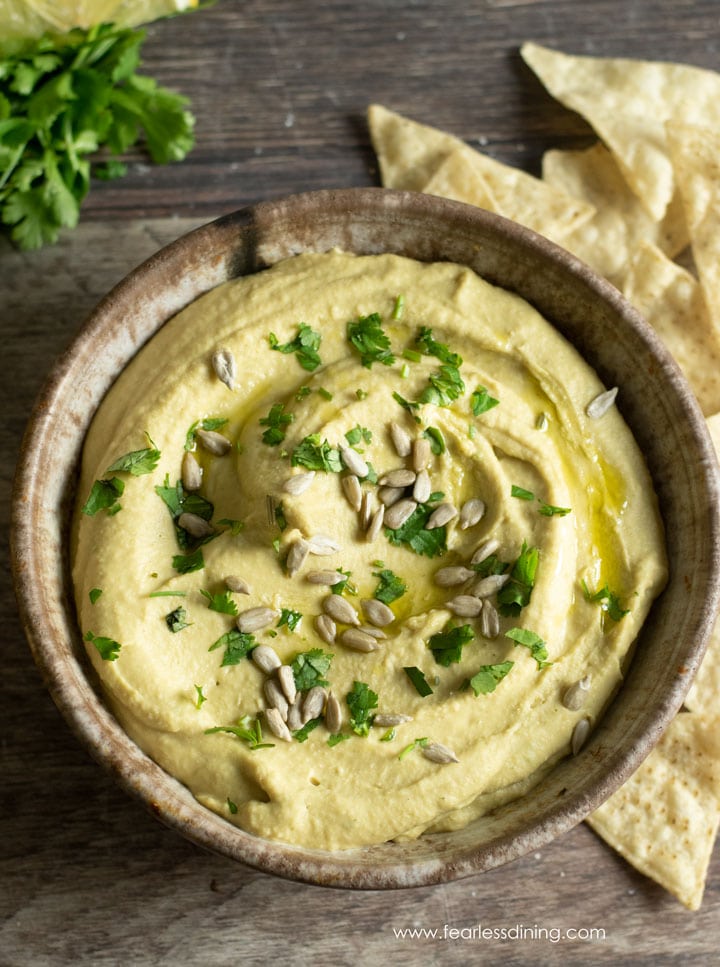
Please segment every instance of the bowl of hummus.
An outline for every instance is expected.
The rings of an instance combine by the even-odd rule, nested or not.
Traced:
[[[16,591],[28,640],[57,705],[89,751],[160,819],[198,844],[268,872],[318,884],[375,889],[429,884],[484,871],[540,846],[583,819],[633,773],[678,710],[703,653],[718,601],[718,477],[711,443],[693,395],[660,341],[616,290],[563,250],[497,215],[438,198],[379,188],[315,192],[251,206],[186,235],[139,267],[101,302],[52,373],[30,420],[16,479],[13,538]]]

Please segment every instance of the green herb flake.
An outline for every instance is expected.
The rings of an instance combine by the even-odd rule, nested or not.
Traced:
[[[273,332],[269,334],[269,341],[271,349],[286,354],[294,353],[302,368],[310,372],[314,371],[322,364],[319,352],[322,335],[304,323],[300,323],[295,339],[281,345]]]
[[[428,377],[430,385],[424,390],[419,399],[419,404],[431,404],[442,407],[448,407],[464,393],[465,385],[458,368],[448,364],[442,364],[436,373],[432,374]]]
[[[429,440],[432,453],[436,455],[443,455],[446,451],[446,445],[443,435],[439,429],[435,427],[429,426],[424,430],[422,435]]]
[[[213,651],[224,646],[225,650],[221,664],[221,668],[239,664],[244,658],[248,657],[257,644],[253,634],[243,633],[236,629],[232,629],[223,635],[209,647],[208,651]]]
[[[387,605],[388,605],[404,595],[407,590],[407,586],[402,579],[397,576],[391,569],[383,568],[382,570],[373,572],[373,576],[379,579],[378,585],[374,592],[373,597]]]
[[[515,641],[516,644],[526,647],[530,650],[531,656],[537,663],[538,669],[542,669],[551,665],[553,663],[547,660],[548,656],[545,643],[542,638],[534,632],[528,629],[516,627],[511,629],[505,633],[505,637]]]
[[[294,414],[284,412],[284,403],[280,402],[272,405],[270,410],[267,416],[259,419],[259,424],[266,427],[262,435],[262,441],[269,446],[276,446],[284,441],[288,426],[294,421]]]
[[[227,518],[222,518],[217,521],[217,526],[226,528],[231,536],[238,536],[243,530],[245,526],[244,522],[240,520]]]
[[[327,741],[327,745],[332,748],[349,739],[352,737],[349,733],[340,732],[335,734],[330,735]]]
[[[602,611],[615,622],[619,621],[628,613],[630,609],[625,609],[621,607],[619,596],[609,588],[607,584],[602,588],[595,592],[591,593],[583,580],[582,585],[585,597],[590,602],[599,603]]]
[[[427,737],[415,738],[411,743],[404,747],[398,756],[398,760],[401,761],[404,759],[414,751],[426,747],[429,741]]]
[[[499,683],[510,671],[514,664],[511,660],[500,663],[484,665],[480,667],[475,675],[469,679],[468,683],[476,696],[483,694],[489,694],[493,692]]]
[[[326,652],[319,648],[298,654],[290,664],[298,691],[306,691],[315,686],[327,687],[330,683],[326,677],[334,655]]]
[[[297,628],[302,619],[303,615],[298,611],[286,608],[281,608],[281,615],[276,627],[279,628],[284,626],[287,627],[290,632],[294,632]]]
[[[394,400],[413,417],[416,423],[421,423],[420,419],[417,415],[417,411],[420,407],[420,403],[407,400],[398,393],[393,391],[392,395]]]
[[[96,480],[93,484],[87,500],[80,511],[87,516],[93,516],[103,509],[111,516],[118,512],[121,508],[119,500],[125,489],[125,483],[118,477],[107,479]]]
[[[350,711],[350,725],[354,733],[363,737],[368,735],[374,718],[372,712],[378,705],[378,695],[364,682],[354,681],[352,689],[345,698]]]
[[[401,294],[396,297],[392,311],[391,318],[395,321],[399,320],[402,317],[405,305],[405,297]]]
[[[395,357],[391,350],[390,340],[382,328],[382,320],[379,314],[374,313],[347,324],[347,338],[360,355],[362,365],[370,370],[374,362],[387,366],[392,365],[395,361]]]
[[[571,508],[555,506],[540,501],[539,513],[544,516],[550,517],[555,516],[559,516],[561,517],[566,516],[571,513]]]
[[[343,471],[343,466],[339,451],[331,446],[326,439],[322,441],[319,434],[312,434],[305,437],[292,453],[291,460],[291,466],[302,466],[309,470],[339,473]]]
[[[475,635],[471,626],[467,624],[460,626],[452,626],[431,636],[428,642],[428,646],[432,652],[436,662],[446,668],[453,663],[459,663],[462,658],[463,647],[474,639]]]
[[[385,528],[385,533],[390,543],[396,546],[406,545],[418,555],[432,557],[443,554],[447,549],[447,530],[445,526],[430,529],[426,529],[425,524],[434,510],[429,500],[426,504],[419,504],[408,519],[398,529]]]
[[[345,437],[350,446],[356,447],[358,444],[363,443],[369,446],[372,442],[372,431],[367,428],[357,425],[346,433],[345,432]]]
[[[233,599],[230,591],[226,590],[221,592],[212,593],[204,589],[200,589],[200,593],[205,597],[208,602],[208,609],[220,613],[237,616],[238,611],[237,605]]]
[[[504,616],[518,616],[521,610],[529,604],[535,583],[537,570],[539,562],[539,548],[530,547],[524,542],[519,556],[511,568],[509,581],[498,591],[497,597],[500,613]]]
[[[499,405],[499,400],[491,396],[487,388],[480,386],[471,394],[470,400],[471,410],[474,416],[478,416]]]
[[[102,589],[97,587],[90,589],[89,593],[89,597],[90,603],[94,605],[103,593]]]
[[[100,636],[96,636],[93,632],[89,631],[84,635],[84,640],[92,643],[100,654],[102,659],[108,661],[114,661],[118,659],[122,647],[120,643],[108,637]]]
[[[195,684],[194,686],[195,692],[195,698],[194,703],[195,707],[199,710],[208,698],[204,695],[203,686]]]
[[[311,719],[303,726],[299,729],[294,731],[292,734],[296,741],[302,743],[306,741],[310,733],[320,725],[323,721],[322,715],[312,719]]]
[[[384,742],[388,742],[393,741],[396,737],[397,732],[395,727],[391,727],[381,736],[379,741]]]
[[[426,697],[431,694],[433,694],[433,690],[428,683],[424,674],[418,667],[403,667],[405,673],[417,692],[422,697]]]
[[[205,565],[202,549],[198,548],[196,550],[184,555],[174,555],[172,558],[172,566],[178,573],[183,574],[191,573],[195,571],[203,569]]]
[[[513,484],[511,487],[511,496],[520,500],[531,501],[535,500],[535,494],[528,490]]]
[[[228,797],[226,801],[229,812],[234,815],[237,814],[238,809],[237,804]]]
[[[339,567],[335,570],[343,576],[339,581],[330,587],[331,593],[339,595],[346,591],[352,595],[357,595],[358,591],[357,587],[354,583],[350,583],[351,571],[349,570],[345,571]]]
[[[226,425],[229,420],[225,417],[213,417],[209,416],[194,422],[187,431],[184,447],[184,451],[190,451],[194,449],[196,444],[196,433],[199,428],[209,432],[216,432]]]
[[[447,364],[454,368],[458,369],[462,364],[463,360],[459,354],[452,352],[446,344],[436,341],[433,336],[431,328],[424,326],[419,330],[415,343],[421,347],[424,354],[434,356],[442,362]]]
[[[165,616],[165,621],[168,628],[172,633],[176,633],[191,625],[186,621],[187,613],[183,607],[180,606]]]
[[[204,734],[208,735],[220,733],[225,733],[233,735],[237,738],[247,743],[252,751],[264,748],[273,748],[275,743],[264,743],[261,724],[259,718],[252,719],[247,714],[238,719],[236,725],[222,726],[218,726],[205,730]]]
[[[287,528],[288,524],[284,510],[283,503],[281,502],[275,506],[273,514],[275,522],[281,532],[282,532]]]
[[[140,449],[124,454],[112,463],[106,470],[106,474],[121,472],[126,472],[134,476],[139,476],[151,473],[156,467],[161,455],[161,451],[153,446],[146,448]]]

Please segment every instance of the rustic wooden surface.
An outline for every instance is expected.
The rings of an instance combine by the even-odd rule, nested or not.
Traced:
[[[592,138],[585,123],[553,102],[519,61],[518,45],[527,38],[576,52],[671,59],[717,69],[720,29],[717,0],[366,0],[361,5],[339,0],[222,0],[212,9],[150,27],[145,69],[190,96],[197,119],[197,147],[183,165],[153,169],[138,152],[125,181],[93,187],[80,228],[41,253],[21,255],[0,241],[0,318],[4,372],[0,385],[0,520],[5,574],[12,470],[30,406],[55,356],[63,349],[94,302],[136,263],[196,223],[256,200],[312,188],[378,184],[364,119],[365,108],[371,100],[454,133],[498,158],[538,174],[543,149],[587,145]],[[0,589],[1,662],[0,675],[0,965],[11,967],[46,965],[260,965],[277,958],[287,965],[451,964],[468,962],[519,964],[717,963],[720,926],[720,849],[716,849],[702,910],[691,915],[661,889],[635,872],[582,825],[536,854],[493,872],[452,884],[409,891],[357,895],[285,882],[205,853],[164,828],[121,792],[75,741],[43,688],[19,626],[8,579]],[[526,940],[477,939],[477,926],[527,932]],[[603,930],[603,940],[554,939],[553,930]],[[437,936],[401,937],[404,928],[437,931]]]

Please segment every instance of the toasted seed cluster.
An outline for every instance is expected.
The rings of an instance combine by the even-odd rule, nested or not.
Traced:
[[[482,637],[490,639],[498,638],[500,632],[500,618],[497,608],[491,599],[504,585],[509,579],[509,574],[491,575],[479,578],[472,566],[479,565],[498,550],[500,543],[497,539],[491,538],[478,547],[473,554],[469,562],[471,566],[457,565],[442,567],[434,574],[434,581],[438,587],[446,589],[462,589],[446,602],[445,606],[457,617],[478,618]]]

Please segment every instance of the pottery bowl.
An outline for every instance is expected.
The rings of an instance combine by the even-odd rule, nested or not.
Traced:
[[[485,871],[539,847],[584,819],[638,767],[679,708],[702,656],[717,607],[720,566],[719,484],[714,453],[699,408],[678,369],[652,331],[612,287],[563,250],[522,227],[484,211],[429,196],[378,189],[351,189],[309,193],[253,206],[221,218],[177,240],[136,269],[97,306],[64,356],[55,365],[32,413],[19,461],[13,503],[13,568],[19,608],[33,655],[62,714],[89,752],[162,821],[201,846],[267,872],[320,885],[373,889],[427,885]],[[364,254],[393,252],[424,260],[445,260],[467,265],[489,280],[519,294],[541,311],[578,348],[607,386],[621,386],[620,408],[647,459],[667,534],[670,579],[641,632],[626,682],[579,756],[562,761],[530,794],[457,831],[422,836],[417,840],[331,854],[258,839],[207,810],[131,741],[106,708],[84,653],[73,604],[68,557],[69,524],[83,440],[94,412],[120,371],[166,320],[205,291],[237,275],[251,273],[296,253],[337,248]]]

